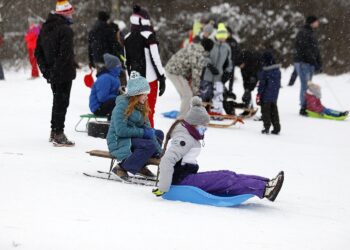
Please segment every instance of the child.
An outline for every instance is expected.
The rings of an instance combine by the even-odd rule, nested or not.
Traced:
[[[150,109],[148,103],[147,96],[150,92],[150,87],[148,81],[137,72],[132,70],[129,81],[127,83],[127,93],[116,98],[116,105],[112,112],[111,123],[107,136],[107,141],[109,152],[121,162],[115,166],[112,170],[114,174],[123,179],[128,179],[128,172],[134,174],[139,173],[144,176],[149,177],[156,177],[145,165],[150,157],[159,157],[161,153],[161,146],[164,136],[162,131],[151,128],[148,116]]]
[[[308,83],[308,88],[305,94],[305,97],[307,110],[321,114],[330,116],[335,117],[347,116],[349,112],[348,111],[342,112],[330,109],[323,106],[320,99],[321,97],[321,90],[320,86],[311,82]]]
[[[32,18],[27,19],[29,23],[29,27],[25,35],[25,40],[27,47],[28,54],[30,63],[32,68],[31,73],[31,78],[29,79],[34,79],[39,77],[39,71],[36,58],[35,59],[34,53],[36,46],[38,36],[40,32],[40,27],[36,20]]]
[[[89,102],[89,106],[92,113],[99,116],[107,116],[108,120],[110,120],[112,111],[115,105],[115,100],[119,92],[120,83],[119,76],[121,72],[121,64],[118,57],[105,53],[103,57],[105,65],[97,74],[97,79],[93,85],[91,91]]]
[[[262,131],[263,134],[269,134],[271,122],[273,126],[272,134],[279,134],[281,128],[279,120],[279,117],[277,105],[277,101],[280,87],[281,87],[281,76],[280,65],[276,64],[275,60],[272,53],[267,51],[262,54],[262,61],[263,69],[258,73],[259,78],[259,82],[257,98],[257,105],[261,105],[262,118],[264,126],[264,128]]]
[[[160,165],[160,172],[158,189],[154,189],[153,192],[156,196],[160,196],[169,190],[171,184],[176,185],[188,185],[197,187],[209,193],[216,195],[228,195],[232,196],[244,194],[252,194],[262,198],[266,198],[272,201],[275,200],[282,186],[284,178],[284,173],[280,172],[276,178],[270,180],[264,177],[238,174],[228,170],[202,172],[198,173],[199,166],[196,159],[200,153],[201,149],[201,145],[200,140],[203,140],[206,129],[210,119],[208,114],[204,107],[202,107],[202,103],[199,97],[192,97],[192,107],[185,117],[185,119],[174,124],[169,132],[171,136],[171,145],[167,150],[161,160]]]

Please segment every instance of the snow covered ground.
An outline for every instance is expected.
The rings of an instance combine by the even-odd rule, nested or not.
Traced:
[[[282,132],[279,136],[260,134],[262,123],[250,119],[246,124],[226,129],[209,128],[206,137],[205,146],[199,159],[201,170],[231,169],[237,172],[273,177],[281,170],[285,170],[285,183],[275,203],[254,198],[239,207],[231,208],[221,208],[169,201],[154,197],[150,187],[141,187],[85,177],[82,172],[93,173],[97,170],[108,170],[109,160],[90,156],[84,152],[93,149],[107,149],[105,140],[89,137],[84,133],[75,133],[74,128],[80,114],[89,113],[88,104],[89,89],[85,87],[82,80],[85,72],[80,72],[74,83],[66,124],[66,135],[77,143],[75,148],[55,148],[48,142],[52,96],[50,88],[43,79],[26,80],[30,71],[6,72],[7,81],[0,81],[0,108],[1,112],[0,139],[0,249],[5,250],[14,248],[35,250],[88,249],[250,249],[348,249],[350,229],[350,190],[348,182],[350,174],[350,130],[349,121],[341,122],[300,117],[298,113],[299,82],[293,87],[285,87],[292,69],[283,70],[283,87],[280,92],[279,104]],[[319,75],[313,79],[322,86],[324,105],[343,110],[350,109],[350,73],[335,77]],[[169,81],[166,93],[159,100],[157,107],[156,126],[166,131],[173,121],[161,117],[161,113],[179,108],[179,97]],[[235,86],[235,92],[242,95],[240,77]]]

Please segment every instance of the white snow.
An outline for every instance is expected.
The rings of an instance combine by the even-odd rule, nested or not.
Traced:
[[[73,86],[66,122],[66,135],[77,143],[74,148],[55,148],[48,142],[52,97],[50,86],[42,79],[30,81],[25,79],[30,75],[28,70],[18,72],[6,71],[7,81],[0,81],[0,249],[4,250],[17,248],[29,250],[94,249],[243,249],[348,249],[350,229],[350,190],[349,186],[350,166],[349,121],[340,122],[300,117],[298,111],[299,80],[293,87],[286,87],[292,68],[283,71],[283,87],[280,92],[279,103],[282,132],[279,136],[260,134],[262,123],[248,119],[245,124],[227,129],[209,129],[206,136],[205,145],[199,160],[202,171],[209,170],[228,169],[243,173],[273,177],[281,170],[285,170],[285,183],[275,203],[254,198],[239,207],[231,208],[222,208],[168,201],[153,196],[150,187],[141,187],[85,177],[82,172],[94,173],[98,170],[109,170],[109,160],[90,156],[84,152],[93,149],[107,149],[105,140],[89,137],[84,133],[75,133],[74,128],[80,114],[88,113],[88,102],[89,90],[83,83],[84,72],[80,72]],[[345,110],[350,108],[350,73],[339,76],[316,75],[313,80],[322,86],[324,104],[335,109]],[[161,112],[179,109],[179,97],[169,81],[165,95],[159,99],[157,106],[156,126],[166,131],[173,121],[161,117]],[[235,85],[235,92],[241,97],[242,91],[240,75],[237,70],[238,79]]]

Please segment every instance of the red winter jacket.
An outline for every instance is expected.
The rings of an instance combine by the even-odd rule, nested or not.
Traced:
[[[35,49],[36,47],[37,39],[40,32],[40,28],[37,26],[33,26],[29,28],[25,36],[25,39],[27,46],[28,49]]]
[[[321,100],[315,96],[306,92],[305,95],[307,109],[313,112],[320,113],[322,113],[325,107],[321,104]]]

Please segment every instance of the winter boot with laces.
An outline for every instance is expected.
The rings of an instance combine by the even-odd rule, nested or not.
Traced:
[[[146,178],[153,179],[157,176],[155,175],[145,166],[146,167],[141,168],[141,169],[138,174],[139,174],[144,177]]]
[[[284,178],[284,173],[282,170],[276,177],[272,179],[267,183],[265,188],[264,197],[268,199],[273,202],[276,198],[280,191],[283,184]]]
[[[52,143],[53,141],[54,146],[61,147],[71,147],[75,145],[75,143],[74,142],[67,139],[66,135],[62,132],[60,133],[55,133],[53,139]]]
[[[129,176],[126,170],[125,170],[121,167],[118,165],[116,165],[111,171],[113,174],[120,178],[124,180],[126,180],[130,177]]]

